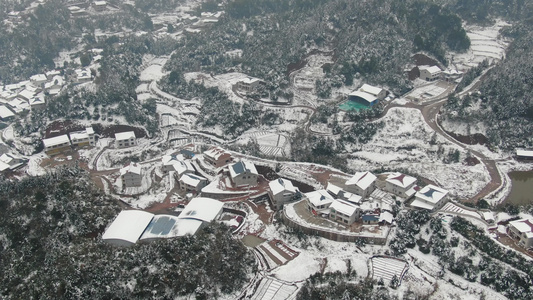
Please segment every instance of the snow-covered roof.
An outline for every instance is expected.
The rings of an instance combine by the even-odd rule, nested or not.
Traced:
[[[483,219],[487,221],[493,221],[495,220],[494,217],[493,213],[489,211],[490,212],[482,212]]]
[[[89,135],[91,135],[95,133],[93,128],[91,127],[93,126],[88,126],[90,127],[86,127],[86,133]]]
[[[69,138],[66,134],[55,137],[43,139],[43,143],[45,147],[45,148],[54,147],[52,146],[60,145],[66,143],[70,144],[70,142]]]
[[[1,161],[0,162],[0,172],[2,172],[6,170],[10,169],[11,166],[10,165],[5,163]]]
[[[440,73],[443,71],[437,66],[420,66],[418,67],[420,71],[425,70],[431,74],[433,75],[436,74]]]
[[[21,97],[28,100],[34,97],[35,93],[34,91],[31,91],[27,89],[24,90],[17,94]]]
[[[332,196],[325,190],[318,190],[316,191],[309,192],[304,194],[312,204],[316,207],[327,204],[331,204],[334,200]]]
[[[362,189],[365,190],[372,184],[374,183],[377,178],[375,175],[370,172],[366,171],[367,172],[357,172],[352,178],[347,181],[346,180],[346,185],[356,185]]]
[[[144,231],[139,239],[141,240],[151,238],[167,238],[176,236],[175,234],[178,220],[179,220],[176,216],[168,215],[155,215]]]
[[[164,155],[162,158],[162,164],[165,165],[172,165],[177,162],[186,160],[185,159],[184,156],[180,154],[176,155]]]
[[[365,92],[372,95],[377,97],[382,91],[382,89],[378,87],[373,86],[368,84],[363,84],[363,86],[358,90],[364,92]]]
[[[362,197],[356,194],[345,192],[343,192],[342,197],[345,200],[352,203],[359,204],[361,203]]]
[[[383,222],[382,221],[386,222],[390,224],[392,224],[393,220],[393,214],[387,211],[381,213],[379,218],[379,222]]]
[[[415,199],[411,204],[412,207],[416,207],[425,209],[432,210],[434,207],[434,205],[421,200]]]
[[[376,202],[369,201],[365,201],[360,204],[360,207],[362,211],[373,211],[379,208],[380,208],[380,203]]]
[[[53,77],[61,74],[61,71],[59,70],[52,70],[47,72],[44,74],[48,77]]]
[[[89,137],[86,131],[79,131],[77,132],[73,132],[69,133],[71,140],[77,140],[88,139]]]
[[[293,185],[291,181],[286,179],[280,178],[279,178],[269,182],[269,186],[272,193],[274,195],[287,191],[287,192],[296,193],[296,189]]]
[[[128,140],[132,138],[135,139],[136,137],[134,131],[129,131],[127,132],[115,133],[115,139],[118,140]]]
[[[29,100],[29,104],[30,106],[35,105],[45,104],[46,103],[44,98],[42,97],[34,97]]]
[[[209,198],[203,197],[198,197],[192,199],[185,207],[184,209],[178,217],[178,219],[192,219],[199,220],[205,222],[210,222],[216,218],[222,211],[223,203],[217,200]]]
[[[533,159],[533,150],[516,150],[516,154],[517,156],[526,157],[532,157]]]
[[[43,82],[47,80],[47,78],[45,74],[37,74],[30,77],[31,82],[32,81],[39,82]]]
[[[99,6],[106,6],[107,4],[107,2],[105,1],[94,1],[94,5]]]
[[[349,96],[354,97],[358,97],[368,102],[369,103],[371,103],[378,100],[379,99],[375,96],[371,94],[364,92],[357,90],[359,91],[355,91],[349,94]]]
[[[260,82],[261,81],[260,79],[247,77],[248,78],[244,78],[239,81],[246,84],[252,84],[256,82]],[[204,22],[206,21],[208,20],[204,20]],[[214,20],[215,22],[218,20]]]
[[[15,115],[10,109],[3,105],[0,105],[0,118],[5,119],[5,118],[14,117]]]
[[[241,174],[246,173],[253,174],[257,175],[258,173],[254,164],[251,162],[244,160],[241,161],[236,163],[232,165],[230,165],[229,169],[231,178],[234,178]]]
[[[136,174],[141,175],[141,172],[142,168],[140,164],[135,163],[131,163],[127,166],[124,166],[126,167],[120,169],[120,173],[121,175],[125,175],[127,173],[132,173]]]
[[[330,206],[330,210],[335,210],[345,215],[351,216],[357,212],[358,206],[355,205],[348,202],[345,202],[341,200],[334,200]]]
[[[342,189],[339,187],[335,185],[330,182],[328,182],[326,189],[329,193],[336,197],[341,193]]]
[[[406,188],[415,182],[416,182],[416,178],[404,174],[398,173],[392,173],[387,177],[386,181],[394,185],[398,186],[402,188]]]
[[[515,228],[521,233],[528,233],[533,232],[533,219],[522,219],[518,220],[509,222],[509,225],[513,226]]]
[[[436,204],[448,194],[448,191],[436,186],[432,185],[427,185],[422,189],[415,194],[415,198],[434,204]]]
[[[204,155],[215,160],[217,160],[223,155],[231,155],[230,153],[219,147],[214,147],[204,152]]]
[[[203,181],[207,181],[207,179],[203,177],[197,175],[186,173],[181,176],[180,181],[188,185],[196,187]]]
[[[103,240],[123,240],[132,243],[136,243],[147,227],[150,223],[154,216],[154,215],[148,212],[137,210],[122,210],[119,214],[107,229],[104,233],[102,237]]]
[[[186,160],[184,161],[177,161],[173,164],[172,165],[175,171],[179,174],[181,174],[188,171],[194,172],[195,170],[190,161]]]

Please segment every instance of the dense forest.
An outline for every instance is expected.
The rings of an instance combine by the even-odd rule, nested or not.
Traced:
[[[229,70],[236,70],[265,80],[273,98],[288,85],[289,64],[298,62],[313,49],[333,50],[336,61],[332,68],[327,70],[327,81],[329,85],[351,85],[355,76],[361,76],[371,83],[388,86],[394,91],[400,93],[409,89],[410,85],[402,71],[405,66],[410,63],[410,54],[421,49],[436,56],[445,64],[444,54],[447,50],[464,51],[469,48],[470,43],[459,17],[449,9],[423,1],[349,1],[345,0],[321,1],[238,0],[227,3],[225,16],[217,26],[197,34],[187,35],[180,43],[167,66],[168,70],[181,72],[200,71],[223,73]],[[237,48],[243,51],[242,57],[232,57],[224,54]]]
[[[533,26],[530,20],[520,20],[510,28],[505,28],[501,33],[514,40],[507,51],[505,59],[493,67],[486,75],[480,87],[479,94],[467,95],[461,98],[452,96],[444,107],[442,116],[450,120],[472,124],[481,123],[487,128],[486,133],[492,146],[512,151],[516,148],[527,148],[533,146],[533,137],[531,133],[533,129],[533,83],[531,76],[533,69],[533,61],[530,56],[533,51]],[[523,6],[523,9],[533,15],[533,5]]]
[[[101,233],[120,210],[116,201],[95,188],[87,174],[77,167],[61,168],[40,177],[28,177],[16,182],[0,181],[0,233],[0,276],[3,280],[0,294],[2,299],[166,299],[181,295],[195,294],[198,299],[211,299],[222,293],[234,293],[248,280],[247,276],[255,266],[253,257],[243,244],[232,238],[228,228],[220,224],[209,225],[196,235],[135,245],[129,248],[117,248],[104,243],[101,239]]]

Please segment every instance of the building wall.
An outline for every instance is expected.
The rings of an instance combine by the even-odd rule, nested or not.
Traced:
[[[66,145],[57,146],[53,148],[47,149],[45,149],[45,153],[49,155],[55,155],[71,149],[70,144],[64,144]]]
[[[122,140],[115,140],[115,147],[118,148],[125,148],[133,146],[137,145],[136,144],[136,138],[130,138],[132,139]]]
[[[368,187],[368,188],[364,190],[359,187],[360,186],[354,185],[346,185],[345,190],[348,192],[356,194],[364,198],[365,198],[371,194],[374,191],[375,187],[375,182]]]
[[[216,168],[218,168],[224,166],[230,162],[231,162],[231,156],[229,153],[227,154],[222,155],[216,160],[208,156],[204,156],[204,160],[208,163]]]
[[[275,209],[280,210],[283,206],[287,202],[291,201],[295,194],[284,190],[283,192],[276,194],[278,195],[273,195],[271,191],[269,191],[269,195]]]
[[[405,188],[395,185],[389,182],[385,182],[385,191],[392,193],[401,197],[407,197],[406,192],[412,188],[415,184],[415,182]]]
[[[142,176],[134,173],[127,173],[123,175],[122,176],[122,180],[125,187],[134,187],[141,186],[142,182]]]
[[[232,179],[233,182],[235,186],[242,186],[246,185],[251,186],[256,186],[257,184],[257,175],[246,172],[244,172],[233,178]]]

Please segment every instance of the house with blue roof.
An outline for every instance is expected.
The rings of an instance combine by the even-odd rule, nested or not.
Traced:
[[[430,184],[426,186],[417,192],[416,192],[414,201],[411,204],[412,207],[415,207],[425,209],[432,211],[435,211],[441,208],[448,200],[448,191],[436,186]]]

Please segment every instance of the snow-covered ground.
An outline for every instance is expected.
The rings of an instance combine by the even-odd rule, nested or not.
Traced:
[[[487,27],[483,27],[470,25],[466,25],[465,28],[472,44],[470,48],[466,53],[450,53],[447,58],[457,70],[464,71],[477,65],[484,60],[488,59],[490,63],[494,60],[500,60],[504,58],[506,49],[509,44],[509,41],[502,39],[498,32],[505,26],[509,26],[511,25],[501,20],[496,22],[493,26]]]
[[[460,147],[437,135],[435,145],[429,144],[435,132],[425,122],[419,110],[408,108],[392,108],[382,120],[385,125],[368,144],[362,145],[361,150],[351,153],[349,165],[352,169],[361,171],[385,168],[394,170],[403,169],[433,181],[461,199],[471,197],[481,190],[491,179],[483,163],[473,166],[469,166],[463,163],[467,153]],[[456,151],[460,151],[460,159],[458,163],[443,162],[448,153]]]

